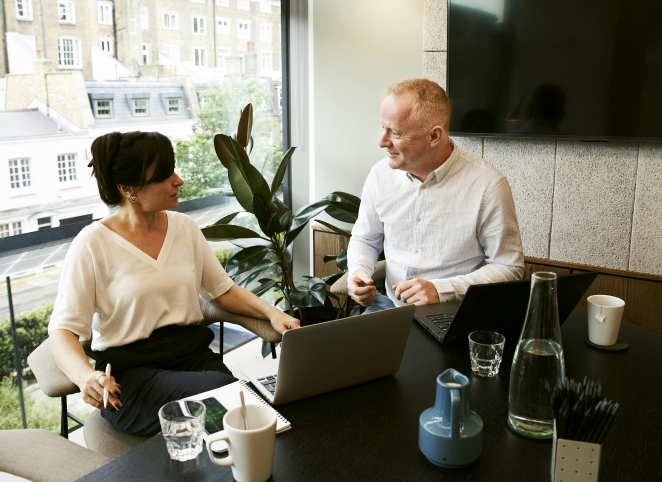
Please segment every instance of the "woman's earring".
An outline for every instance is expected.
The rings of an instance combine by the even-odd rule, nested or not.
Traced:
[[[131,195],[130,200],[132,201],[130,202],[135,202],[136,200],[136,199],[135,195]]]

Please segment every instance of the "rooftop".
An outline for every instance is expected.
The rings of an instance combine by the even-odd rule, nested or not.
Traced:
[[[20,109],[0,110],[0,138],[10,138],[51,135],[70,133],[63,125],[59,128],[57,122],[51,118],[40,113],[36,107],[32,109]]]

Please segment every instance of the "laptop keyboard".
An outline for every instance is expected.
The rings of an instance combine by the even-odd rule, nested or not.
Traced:
[[[445,335],[453,320],[455,315],[453,314],[440,314],[438,315],[433,315],[426,317],[431,321],[443,332],[442,339],[444,335]]]
[[[258,380],[267,390],[272,396],[275,394],[275,390],[277,375],[271,375],[273,376],[262,377],[264,378],[259,378]]]

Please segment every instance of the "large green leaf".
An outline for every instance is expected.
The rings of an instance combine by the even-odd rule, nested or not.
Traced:
[[[347,249],[343,251],[337,256],[336,261],[337,266],[341,271],[345,271],[348,269],[347,264]]]
[[[287,152],[281,161],[273,179],[271,189],[271,198],[274,198],[276,193],[282,182],[287,169],[289,163],[294,152],[297,147],[291,147]]]
[[[339,279],[343,276],[344,276],[344,273],[334,273],[336,274],[329,275],[322,278],[325,282],[328,285],[332,285]],[[330,294],[329,292],[328,295]]]
[[[238,252],[229,259],[226,264],[225,269],[229,276],[234,276],[259,266],[268,252],[267,247],[256,246],[254,247],[247,248]]]
[[[359,197],[345,192],[336,191],[326,196],[327,199],[338,202],[346,202],[355,205],[357,209],[360,205],[361,201]]]
[[[318,220],[316,220],[316,222],[330,229],[338,234],[339,234],[348,238],[351,238],[351,234],[346,232],[346,231],[339,228],[331,224],[324,221]]]
[[[237,215],[241,213],[242,212],[235,212],[224,217],[212,224],[215,225],[223,225],[227,224],[234,219]]]
[[[224,166],[229,169],[230,163],[235,157],[231,148],[229,148],[222,138],[227,137],[222,134],[217,134],[214,138],[214,146],[217,156],[223,165]]]
[[[242,281],[237,282],[237,286],[246,287],[260,276],[266,271],[270,269],[278,264],[278,262],[272,262],[265,264],[261,265],[255,268],[251,271],[247,273],[243,273],[247,276],[241,280]]]
[[[237,159],[241,160],[240,168],[243,170],[245,169],[247,165],[250,165],[250,160],[248,155],[245,150],[237,141],[226,135],[222,134],[218,134],[218,135],[214,137],[219,139],[231,155],[233,159]]]
[[[309,221],[323,211],[328,205],[330,201],[326,199],[322,199],[303,208],[296,214],[292,221],[289,231],[286,236],[286,246],[289,246],[303,229]]]
[[[323,257],[323,261],[325,264],[329,262],[330,261],[335,260],[337,257],[337,255],[326,255]]]
[[[270,280],[253,289],[252,293],[259,297],[274,287],[277,283],[276,281],[272,280]]]
[[[292,218],[292,214],[289,208],[277,198],[273,198],[270,208],[271,213],[274,215],[270,223],[270,229],[275,232],[280,233],[287,231],[290,226]]]
[[[358,207],[350,203],[334,201],[330,201],[329,206],[325,209],[326,213],[335,219],[339,221],[350,223],[355,223],[358,218]]]
[[[249,141],[251,137],[252,126],[253,122],[253,108],[251,103],[249,103],[242,112],[240,120],[238,125],[237,136],[237,140],[241,146],[245,148],[249,145]]]
[[[249,239],[236,239],[231,241],[231,243],[240,248],[245,248],[253,246],[263,246],[267,247],[272,250],[276,249],[275,248],[271,240],[269,240],[262,238],[251,238]]]
[[[247,178],[244,174],[244,172],[239,166],[238,161],[234,160],[230,164],[228,171],[229,180],[236,198],[242,207],[247,211],[253,213],[253,191]]]
[[[269,206],[261,194],[255,192],[253,199],[253,211],[257,219],[258,219],[259,225],[262,231],[267,237],[271,237],[272,233],[270,225],[271,220],[274,216],[269,207]]]
[[[213,225],[202,228],[202,231],[206,239],[215,241],[224,240],[231,240],[243,238],[262,238],[259,234],[249,229],[240,226],[232,225]]]
[[[327,296],[326,283],[320,278],[313,277],[297,284],[296,289],[290,295],[290,301],[292,305],[301,308],[316,306],[324,306]]]

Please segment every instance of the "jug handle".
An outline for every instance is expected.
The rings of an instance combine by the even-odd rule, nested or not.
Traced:
[[[451,401],[451,439],[459,439],[460,423],[460,412],[461,408],[460,401],[460,391],[457,389],[450,389]]]

